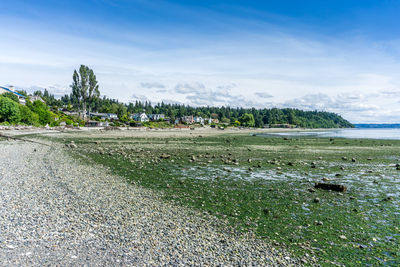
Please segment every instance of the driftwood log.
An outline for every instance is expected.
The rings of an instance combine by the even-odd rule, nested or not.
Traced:
[[[320,189],[336,191],[341,192],[345,192],[347,189],[347,187],[343,185],[336,184],[322,183],[316,183],[315,186],[315,188]]]

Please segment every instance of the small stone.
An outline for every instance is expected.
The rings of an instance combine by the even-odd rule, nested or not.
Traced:
[[[316,198],[312,201],[315,203],[319,203],[320,202],[320,198]]]
[[[340,235],[339,238],[343,240],[347,240],[347,237],[344,235]]]
[[[383,201],[389,201],[393,200],[393,197],[391,196],[389,196],[385,198],[384,197]]]

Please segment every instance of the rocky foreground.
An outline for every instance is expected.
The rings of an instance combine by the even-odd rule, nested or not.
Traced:
[[[89,165],[70,157],[64,149],[19,141],[0,141],[0,266],[45,266],[49,265],[70,266],[236,266],[278,266],[299,265],[298,261],[285,252],[274,248],[250,235],[238,234],[222,226],[218,219],[162,201],[158,195],[148,190],[126,182],[123,178],[114,176],[102,167]]]

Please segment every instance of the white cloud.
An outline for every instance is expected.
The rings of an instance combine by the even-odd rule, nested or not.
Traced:
[[[167,87],[163,84],[158,82],[144,82],[140,83],[140,85],[141,88],[146,88],[150,89],[155,88],[163,88]]]
[[[130,101],[133,101],[138,100],[143,102],[145,101],[149,101],[149,99],[144,95],[139,95],[133,94],[131,97],[132,100]]]
[[[264,92],[256,92],[255,95],[260,98],[272,98],[273,96],[271,94]]]

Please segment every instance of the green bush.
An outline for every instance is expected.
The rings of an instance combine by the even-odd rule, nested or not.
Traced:
[[[29,125],[35,125],[35,126],[39,124],[39,115],[31,111],[28,107],[23,105],[19,105],[19,109],[21,117],[21,123],[23,123]]]
[[[19,123],[21,119],[20,109],[19,108],[19,104],[7,97],[0,96],[0,122],[7,122],[11,124]]]
[[[12,100],[17,103],[19,103],[19,99],[18,96],[13,93],[9,92],[5,92],[7,93],[4,93],[0,96],[6,97]]]
[[[38,100],[33,103],[33,111],[39,115],[39,123],[42,125],[50,124],[52,120],[52,115],[47,106],[42,102]]]
[[[246,127],[254,127],[255,125],[255,120],[253,114],[249,113],[244,113],[239,119],[239,120],[241,124],[242,125]]]

